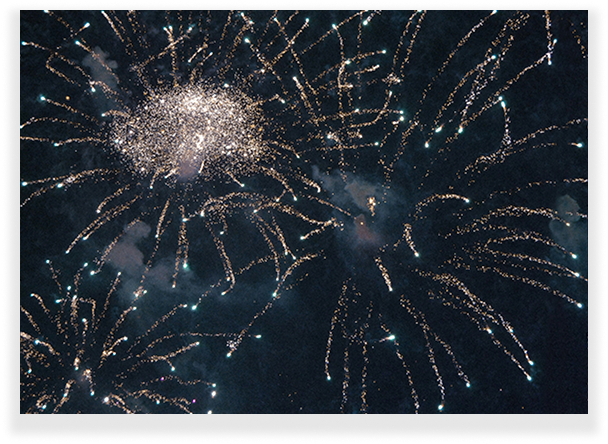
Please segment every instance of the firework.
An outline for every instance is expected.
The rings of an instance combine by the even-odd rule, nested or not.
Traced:
[[[220,39],[212,42],[216,16],[166,16],[174,25],[164,26],[161,35],[144,35],[145,13],[140,21],[136,13],[120,14],[101,12],[103,31],[111,32],[128,63],[127,74],[101,49],[88,42],[89,22],[76,27],[61,15],[49,12],[50,19],[57,22],[66,37],[57,47],[51,47],[25,40],[22,47],[45,54],[47,69],[67,93],[60,99],[48,94],[39,96],[39,101],[61,116],[30,117],[22,126],[24,143],[34,142],[60,149],[103,147],[112,167],[87,169],[54,177],[22,181],[25,196],[22,207],[48,192],[82,186],[88,183],[118,184],[95,206],[95,219],[76,235],[65,251],[69,253],[78,245],[117,220],[122,225],[144,221],[156,227],[155,238],[159,240],[171,224],[180,226],[177,232],[170,233],[178,243],[173,278],[174,287],[179,271],[188,267],[189,239],[193,223],[209,233],[221,262],[228,285],[225,293],[234,287],[234,267],[223,237],[231,230],[252,230],[252,241],[257,239],[260,250],[270,250],[274,256],[277,282],[283,272],[296,258],[291,241],[278,222],[299,226],[297,237],[310,237],[336,225],[334,221],[304,214],[296,206],[299,197],[323,207],[334,207],[317,197],[321,187],[302,172],[299,152],[307,141],[325,137],[327,125],[311,114],[309,99],[315,98],[316,103],[325,102],[331,92],[322,87],[325,78],[311,78],[301,69],[304,83],[315,90],[315,96],[305,92],[297,77],[286,79],[283,72],[293,69],[300,61],[299,56],[311,48],[293,50],[298,35],[283,39],[287,24],[274,15],[257,25],[245,13],[218,15],[226,25]],[[122,235],[108,241],[96,261],[98,271]],[[259,66],[245,76],[240,65],[243,50]],[[290,129],[301,127],[307,138],[286,140],[285,133],[288,124]],[[275,27],[275,37],[287,41],[269,45],[262,42],[269,26]],[[90,106],[77,107],[69,103],[76,94],[87,98]],[[300,33],[307,27],[308,21],[302,18]],[[257,33],[261,33],[259,46],[253,41]],[[48,137],[55,132],[62,134],[60,138]],[[171,70],[164,67],[171,60]],[[244,220],[251,225],[243,228]]]
[[[99,294],[98,282],[83,282],[101,278],[87,273],[87,265],[79,270],[71,284],[64,288],[60,282],[60,275],[49,262],[58,291],[52,296],[43,296],[33,293],[21,306],[22,319],[20,336],[21,350],[21,413],[107,413],[123,411],[128,413],[180,411],[189,413],[203,410],[210,397],[216,397],[215,383],[187,376],[195,373],[193,367],[181,372],[179,366],[189,367],[190,359],[182,360],[198,349],[205,335],[193,332],[176,332],[172,322],[177,312],[188,310],[187,304],[178,305],[145,326],[147,316],[143,295],[124,308],[120,308],[117,293],[120,288],[120,273],[116,276],[105,296]]]
[[[586,171],[578,167],[585,162],[586,110],[566,112],[551,124],[512,129],[518,116],[507,104],[511,96],[520,110],[522,85],[534,72],[554,69],[555,26],[549,11],[540,16],[515,13],[499,25],[493,12],[477,22],[447,54],[429,83],[422,83],[419,98],[404,117],[393,122],[398,143],[390,132],[378,143],[384,148],[377,158],[385,176],[382,185],[364,181],[364,168],[355,162],[359,175],[318,175],[323,186],[349,200],[351,214],[361,213],[345,227],[343,248],[358,259],[346,259],[346,275],[332,320],[326,349],[325,372],[329,382],[337,371],[342,375],[342,411],[369,411],[371,397],[382,405],[382,391],[393,391],[397,387],[376,380],[382,372],[371,374],[371,355],[396,357],[391,371],[402,375],[403,387],[398,389],[402,397],[409,396],[411,410],[422,409],[416,381],[436,382],[438,412],[446,408],[445,374],[451,366],[450,384],[469,389],[476,384],[460,361],[470,327],[486,334],[489,343],[520,371],[525,381],[534,381],[535,362],[508,313],[517,313],[512,304],[526,304],[543,294],[560,299],[581,311],[586,293],[585,263],[578,262],[586,250],[586,215],[576,202],[586,199]],[[413,94],[413,83],[402,87],[411,76],[418,41],[424,38],[424,22],[434,20],[423,13],[414,13],[408,21],[385,80],[392,79],[391,95],[396,103]],[[519,36],[535,27],[543,46],[524,57],[518,52]],[[471,60],[462,59],[479,33],[493,32],[488,45]],[[572,169],[533,168],[547,156],[561,156],[574,164]],[[573,50],[578,63],[585,65],[585,50],[571,40],[563,55]],[[343,349],[341,370],[331,365],[335,357],[337,340]],[[575,28],[573,22],[558,15],[560,26]],[[412,363],[427,360],[427,373]],[[452,79],[449,74],[457,66],[462,76]],[[471,140],[468,132],[483,129],[483,137],[476,131]],[[563,106],[570,102],[564,98],[556,99]],[[499,134],[486,133],[493,126]],[[413,348],[412,342],[425,345]]]

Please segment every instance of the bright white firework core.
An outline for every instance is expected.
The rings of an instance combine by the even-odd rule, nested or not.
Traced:
[[[168,178],[176,178],[186,181],[198,177],[207,180],[226,175],[235,180],[239,176],[250,174],[257,170],[258,164],[268,151],[263,139],[263,115],[256,102],[235,88],[221,88],[205,85],[175,87],[162,91],[147,99],[132,112],[115,112],[110,132],[110,141],[132,170],[140,174]]]

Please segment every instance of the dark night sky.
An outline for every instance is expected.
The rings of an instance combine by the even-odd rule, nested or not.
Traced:
[[[377,161],[396,152],[400,138],[393,134],[380,150],[362,148],[346,154],[353,170],[347,178],[352,190],[370,187],[387,197],[369,226],[371,237],[365,242],[351,219],[305,198],[293,206],[302,212],[320,217],[341,217],[346,229],[325,232],[304,245],[298,239],[307,225],[279,214],[276,220],[298,256],[321,249],[325,257],[306,264],[293,275],[291,287],[250,330],[262,339],[248,337],[229,360],[224,338],[206,338],[201,348],[178,359],[181,378],[214,381],[219,395],[211,400],[209,388],[197,388],[194,412],[235,413],[335,413],[340,411],[344,341],[337,339],[330,361],[332,381],[326,381],[324,370],[325,348],[332,318],[344,280],[355,283],[362,296],[349,305],[349,319],[364,318],[369,300],[397,334],[411,368],[423,413],[436,413],[441,398],[425,353],[421,332],[391,298],[374,262],[374,236],[392,245],[401,235],[403,223],[410,222],[416,203],[434,193],[460,192],[480,203],[496,190],[507,190],[536,181],[557,181],[558,185],[536,187],[489,201],[465,214],[465,223],[494,209],[510,205],[557,208],[559,197],[569,195],[587,214],[587,186],[561,182],[568,178],[587,177],[587,124],[560,131],[542,140],[556,147],[530,150],[480,174],[475,184],[455,179],[458,172],[481,155],[496,152],[503,138],[504,118],[499,105],[472,124],[445,156],[430,156],[421,133],[414,132],[388,183]],[[446,391],[446,413],[587,413],[587,286],[582,282],[533,272],[524,276],[539,280],[586,304],[582,311],[552,294],[487,273],[454,271],[472,291],[507,317],[535,362],[532,382],[470,322],[426,299],[429,292],[440,294],[444,287],[412,273],[417,268],[441,272],[441,264],[469,243],[485,239],[468,236],[444,243],[437,235],[454,229],[459,208],[448,203],[428,218],[413,224],[414,238],[422,256],[417,263],[400,252],[384,256],[397,292],[413,300],[451,346],[473,385],[467,390],[446,355],[434,344]],[[139,203],[66,255],[65,248],[95,217],[96,205],[117,189],[116,182],[141,185],[110,151],[98,145],[72,144],[54,148],[51,143],[21,141],[21,180],[28,181],[102,167],[122,169],[116,180],[88,181],[65,190],[54,190],[29,202],[21,211],[21,298],[23,307],[31,307],[30,292],[54,299],[57,293],[44,260],[50,259],[62,273],[60,280],[65,288],[83,262],[91,261],[140,212],[153,233],[133,233],[120,242],[128,262],[108,264],[100,275],[84,277],[83,291],[90,291],[93,298],[103,298],[118,267],[125,274],[108,321],[128,305],[128,295],[154,245],[153,231],[166,194],[158,193],[152,201]],[[552,34],[558,39],[551,68],[545,63],[517,82],[504,96],[509,106],[511,135],[515,140],[540,128],[587,116],[587,64],[572,33],[573,28],[586,43],[586,12],[554,12]],[[124,328],[136,336],[176,304],[191,304],[223,273],[213,242],[201,223],[189,226],[190,250],[189,270],[179,275],[176,290],[168,282],[177,245],[178,223],[172,223],[154,261],[140,315]],[[453,48],[486,12],[433,12],[424,20],[402,83],[395,87],[394,106],[405,109],[406,122],[419,107],[421,93]],[[238,332],[263,307],[275,287],[273,267],[261,266],[237,279],[237,288],[224,299],[213,293],[200,304],[200,310],[178,315],[163,326],[169,332]],[[69,94],[72,107],[96,115],[108,104],[63,81],[44,69],[45,52],[29,47],[21,47],[21,123],[33,116],[67,117],[66,113],[39,100],[40,95],[59,99]],[[412,413],[413,407],[404,371],[377,329],[371,328],[365,337],[373,346],[368,367],[369,413]],[[308,121],[297,127],[286,113],[277,113],[276,122],[287,128],[284,137],[306,153],[298,168],[309,177],[323,181],[322,197],[353,212],[360,210],[351,193],[332,183],[337,176],[337,156],[325,156],[318,148],[323,141],[306,144],[300,137],[315,129]],[[436,113],[460,78],[479,61],[502,25],[515,14],[501,11],[455,57],[422,107],[420,118],[428,130]],[[512,253],[527,253],[587,273],[587,220],[581,220],[566,235],[544,218],[509,221],[513,227],[541,232],[579,254],[576,263],[555,249],[530,244],[506,247]],[[90,46],[99,45],[117,64],[116,73],[130,95],[123,100],[129,107],[141,100],[142,91],[129,68],[131,61],[100,13],[72,12],[64,15],[73,26],[92,23],[82,36]],[[497,74],[499,86],[546,50],[547,40],[542,13],[532,13],[528,24],[516,34],[515,43]],[[84,53],[71,48],[66,30],[42,12],[21,13],[21,39],[54,47],[81,66]],[[389,67],[409,12],[387,12],[373,19],[361,50],[386,48]],[[237,211],[230,219],[226,247],[238,267],[248,263],[265,243]],[[340,61],[335,39],[327,38],[303,61],[308,79]],[[299,52],[348,13],[312,13],[310,28],[297,40]],[[226,76],[234,79],[260,67],[249,52],[238,49]],[[350,398],[345,412],[359,411],[360,359],[353,348]],[[143,14],[152,47],[162,40],[163,13]],[[269,100],[280,88],[269,76],[260,76],[250,85],[253,94]],[[101,403],[73,396],[64,412],[108,412]],[[68,137],[63,128],[44,123],[21,134],[58,140]],[[170,80],[171,59],[167,56],[153,63],[148,75],[154,82]],[[360,107],[375,107],[381,102],[376,84],[360,87]],[[217,195],[235,190],[231,184],[196,183],[184,205],[196,204],[198,186],[207,186]],[[244,180],[257,191],[273,195],[281,192],[261,179]],[[212,20],[207,28],[212,48],[226,20]],[[382,138],[388,127],[377,124],[364,137]],[[168,368],[153,366],[143,378],[162,377]],[[218,60],[203,75],[210,78],[223,70]],[[288,63],[277,65],[287,77],[297,68]],[[299,97],[292,83],[285,82],[286,95]],[[344,35],[347,51],[356,51],[351,35]],[[330,110],[336,92],[324,94]],[[162,413],[172,411],[148,406],[141,410]],[[87,130],[104,133],[106,127],[92,125]],[[267,13],[253,13],[258,25]],[[21,198],[26,198],[32,188],[23,186]],[[194,34],[190,43],[203,38],[203,32]],[[586,144],[581,150],[570,146],[570,142]],[[386,74],[384,65],[375,76]]]

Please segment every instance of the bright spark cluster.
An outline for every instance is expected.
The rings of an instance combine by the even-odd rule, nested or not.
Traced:
[[[138,105],[134,111],[114,111],[105,114],[113,114],[109,141],[125,160],[128,166],[138,174],[166,179],[177,178],[183,181],[198,178],[209,181],[223,176],[238,182],[237,177],[249,175],[258,169],[258,163],[266,156],[269,149],[263,139],[263,120],[261,111],[252,99],[234,88],[205,85],[190,85],[169,88],[154,95]]]

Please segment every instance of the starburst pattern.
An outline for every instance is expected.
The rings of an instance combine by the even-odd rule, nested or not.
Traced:
[[[194,332],[176,332],[171,325],[172,318],[181,310],[188,309],[185,305],[176,306],[145,327],[141,327],[143,320],[138,306],[143,298],[138,298],[123,309],[118,302],[117,291],[120,286],[120,272],[116,277],[105,297],[101,295],[96,282],[83,282],[89,273],[85,273],[87,264],[77,272],[72,283],[64,289],[57,271],[49,263],[58,292],[54,298],[31,293],[28,307],[21,306],[22,319],[20,336],[21,350],[21,413],[77,413],[142,412],[149,413],[161,408],[190,413],[203,409],[207,399],[200,399],[197,406],[196,393],[204,397],[215,396],[214,383],[191,377],[183,380],[184,375],[193,374],[192,369],[182,373],[176,369],[177,361],[199,347],[205,335]]]

